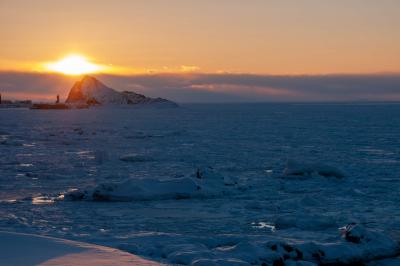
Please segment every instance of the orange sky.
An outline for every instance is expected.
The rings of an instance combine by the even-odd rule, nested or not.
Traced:
[[[223,72],[269,74],[369,73],[380,72],[400,72],[400,0],[358,0],[336,1],[314,0],[254,0],[250,1],[230,0],[211,1],[157,0],[139,1],[119,0],[115,1],[99,0],[86,1],[18,0],[0,0],[0,34],[1,38],[0,61],[0,70],[35,71],[43,63],[57,60],[70,53],[78,53],[91,58],[93,62],[104,65],[112,65],[119,74],[155,72],[186,72],[191,71],[211,73]]]

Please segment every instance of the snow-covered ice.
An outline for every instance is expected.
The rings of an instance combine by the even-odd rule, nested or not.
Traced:
[[[106,266],[116,265],[123,266],[161,266],[161,264],[144,259],[125,252],[110,248],[96,245],[48,237],[26,234],[22,234],[6,232],[0,232],[0,265],[9,266],[33,266],[37,265],[46,266],[97,266],[101,265]]]
[[[37,111],[0,109],[0,230],[44,235],[102,245],[115,248],[159,262],[178,265],[302,265],[366,263],[370,265],[400,265],[398,242],[400,238],[400,178],[400,149],[398,134],[400,122],[400,105],[394,104],[267,104],[197,105],[193,104],[171,109],[141,108],[98,108],[79,110]]]

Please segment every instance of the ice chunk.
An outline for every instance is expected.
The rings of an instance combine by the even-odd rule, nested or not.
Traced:
[[[399,244],[393,239],[379,231],[368,230],[364,227],[358,224],[350,224],[342,228],[342,235],[347,241],[363,246],[364,252],[364,257],[373,258],[380,257],[378,256],[385,257],[390,256],[397,252],[399,248]]]
[[[317,262],[320,264],[327,264],[332,265],[336,264],[347,265],[351,265],[351,263],[362,263],[381,258],[396,256],[399,250],[399,244],[395,240],[381,232],[372,230],[368,230],[362,226],[357,224],[351,224],[341,228],[341,233],[345,241],[341,241],[330,243],[319,244],[311,242],[295,245],[302,252],[304,260]]]
[[[281,259],[279,255],[267,248],[263,247],[262,243],[247,241],[243,241],[233,246],[221,247],[217,248],[218,253],[215,254],[219,257],[236,258],[251,264],[257,264],[261,261],[265,262],[269,262],[271,263]]]
[[[212,255],[209,251],[195,250],[184,250],[182,251],[177,251],[172,253],[167,257],[169,261],[175,265],[176,264],[189,265],[193,261],[197,259],[203,259],[208,257]]]
[[[274,252],[282,260],[280,265],[312,265],[316,264],[321,265],[362,265],[373,260],[397,256],[399,249],[399,245],[395,240],[380,232],[372,230],[368,230],[361,225],[351,224],[341,228],[343,238],[339,238],[335,241],[326,243],[312,242],[297,242],[293,243],[280,241],[270,241],[263,246]]]
[[[288,160],[286,167],[284,170],[284,176],[293,176],[306,177],[310,177],[314,175],[317,175],[325,177],[332,177],[341,178],[345,176],[345,174],[340,170],[335,167],[319,163],[305,163],[292,160]]]

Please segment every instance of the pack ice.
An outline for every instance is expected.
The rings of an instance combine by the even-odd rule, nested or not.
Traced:
[[[124,108],[111,103],[108,108],[30,111],[5,109],[0,111],[0,230],[49,236],[117,248],[150,260],[173,265],[399,265],[400,196],[398,128],[400,113],[400,105],[394,104],[323,104],[252,104],[212,105],[190,104],[177,108]],[[6,248],[9,242],[0,236],[0,242]],[[0,252],[0,258],[7,256],[9,252]],[[15,256],[21,255],[21,249],[16,249]]]

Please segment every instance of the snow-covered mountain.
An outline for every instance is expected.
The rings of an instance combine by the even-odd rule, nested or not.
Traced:
[[[126,91],[120,92],[108,87],[98,80],[96,78],[86,75],[81,80],[76,82],[70,91],[66,103],[69,104],[118,104],[122,105],[129,104],[159,104],[171,106],[177,106],[177,104],[171,101],[161,98],[151,98],[134,92]]]

